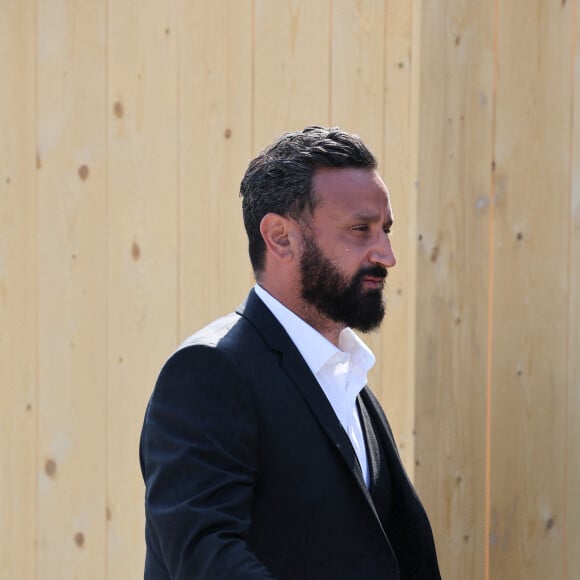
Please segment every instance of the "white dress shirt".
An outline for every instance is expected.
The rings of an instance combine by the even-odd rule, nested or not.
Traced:
[[[292,340],[321,387],[352,444],[360,464],[365,482],[368,488],[370,479],[364,438],[356,402],[357,395],[367,383],[367,374],[376,361],[373,353],[351,329],[347,327],[339,334],[339,349],[317,331],[257,284],[255,290],[258,296],[282,325]]]

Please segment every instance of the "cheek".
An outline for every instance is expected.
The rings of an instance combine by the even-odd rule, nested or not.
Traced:
[[[335,265],[339,268],[346,277],[351,278],[357,274],[363,265],[364,260],[352,246],[348,246],[343,249],[340,257],[334,260]]]
[[[319,240],[319,247],[327,259],[345,276],[350,278],[356,274],[365,263],[366,248],[358,245],[356,240],[353,240],[351,236],[344,236],[340,235],[331,240]]]

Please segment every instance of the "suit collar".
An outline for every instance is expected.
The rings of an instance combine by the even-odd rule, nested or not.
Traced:
[[[322,389],[301,355],[281,324],[252,289],[246,300],[236,311],[255,327],[272,350],[277,351],[281,356],[280,363],[282,368],[297,388],[319,423],[321,427],[344,460],[349,471],[354,477],[372,509],[376,513],[371,497],[365,483],[359,463],[352,445],[334,412]]]
[[[318,371],[334,356],[341,351],[317,330],[258,284],[253,290],[284,328],[312,372],[316,377]]]
[[[253,288],[249,293],[246,299],[236,310],[237,313],[251,323],[269,346],[272,349],[281,353],[285,351],[292,343],[288,335],[282,326],[262,301],[257,295]]]

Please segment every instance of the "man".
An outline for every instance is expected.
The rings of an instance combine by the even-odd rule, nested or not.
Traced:
[[[430,523],[401,465],[386,418],[365,380],[376,358],[351,329],[367,332],[378,327],[386,311],[382,295],[387,269],[396,264],[389,235],[393,219],[388,192],[376,169],[376,161],[359,137],[337,129],[310,127],[301,132],[285,134],[250,163],[241,185],[243,216],[249,240],[249,252],[257,284],[237,312],[221,318],[186,340],[161,371],[145,417],[140,450],[141,464],[146,486],[146,579],[240,579],[345,580],[440,579]]]

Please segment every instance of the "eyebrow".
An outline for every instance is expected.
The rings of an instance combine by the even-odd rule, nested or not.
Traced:
[[[353,215],[349,218],[353,221],[358,221],[358,220],[370,222],[375,223],[380,221],[380,215],[375,213],[369,213],[361,212]],[[385,221],[383,225],[386,225],[390,227],[393,225],[393,220],[394,219],[390,218]]]

